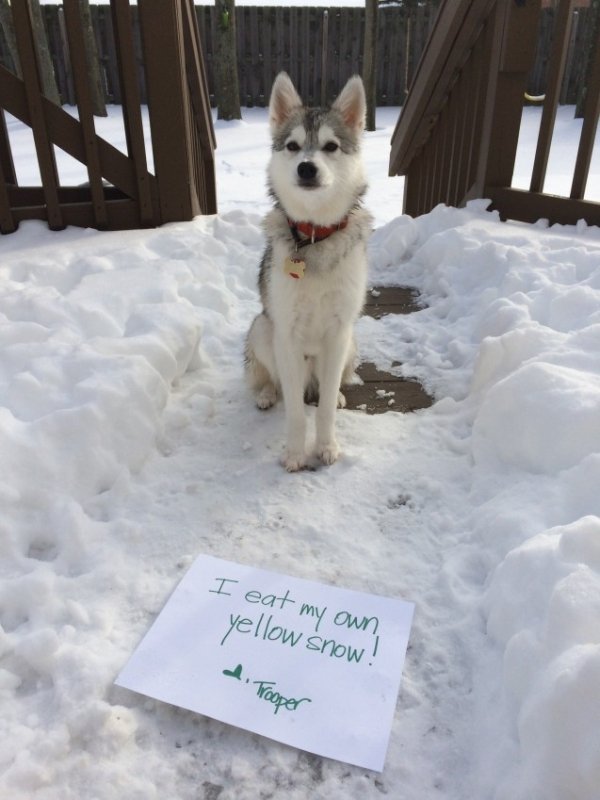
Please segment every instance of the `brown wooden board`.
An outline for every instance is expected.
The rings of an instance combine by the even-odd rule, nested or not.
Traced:
[[[356,371],[362,382],[341,387],[346,399],[346,408],[353,410],[362,410],[369,414],[384,413],[388,411],[408,412],[430,407],[434,401],[417,380],[402,377],[399,373],[400,362],[393,362],[391,368],[396,374],[378,369],[376,365],[370,362],[362,362]],[[406,314],[421,310],[424,306],[419,300],[418,292],[410,287],[385,287],[375,286],[368,291],[363,313],[377,319],[388,314]]]
[[[434,400],[424,389],[419,382],[413,379],[408,379],[379,370],[375,365],[369,362],[364,362],[357,367],[357,372],[363,383],[344,386],[343,390],[346,400],[346,408],[353,410],[362,410],[369,414],[384,413],[388,411],[408,412],[430,407]]]
[[[400,314],[405,314],[414,312],[419,310],[424,307],[419,303],[418,294],[415,290],[409,287],[372,287],[367,293],[363,313],[368,316],[378,319],[385,315],[393,313]]]

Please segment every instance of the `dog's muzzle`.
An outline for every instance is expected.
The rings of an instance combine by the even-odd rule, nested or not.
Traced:
[[[318,170],[315,164],[310,161],[303,161],[297,166],[297,171],[299,178],[299,183],[302,187],[309,188],[314,188],[319,185],[317,178]]]

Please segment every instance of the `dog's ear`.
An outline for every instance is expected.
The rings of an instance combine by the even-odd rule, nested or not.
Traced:
[[[366,114],[366,99],[362,79],[358,76],[353,76],[347,82],[342,91],[333,104],[332,108],[340,113],[346,125],[347,125],[358,133],[362,132],[365,126]]]
[[[280,72],[277,76],[272,87],[269,105],[269,119],[271,130],[274,133],[284,121],[289,117],[293,110],[302,107],[302,101],[295,88],[289,76],[284,72]]]

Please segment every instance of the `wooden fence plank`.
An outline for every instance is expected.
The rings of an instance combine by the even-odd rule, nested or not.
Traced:
[[[276,74],[280,71],[285,70],[289,72],[289,65],[286,61],[285,54],[284,21],[285,9],[281,8],[277,8],[275,12],[276,16],[275,24],[276,60]]]
[[[311,10],[303,6],[300,14],[298,32],[299,30],[299,41],[301,45],[303,56],[300,60],[299,69],[299,82],[300,94],[306,102],[312,105],[314,96],[313,88],[310,83],[310,78],[312,55],[312,47],[313,43],[310,34],[309,14]]]
[[[208,95],[208,85],[202,49],[202,44],[197,23],[197,18],[193,11],[192,3],[185,3],[184,12],[185,19],[184,36],[188,82],[193,113],[195,118],[201,143],[211,154],[216,147],[216,138],[210,108],[207,103]]]
[[[16,224],[12,214],[8,191],[8,184],[16,185],[16,178],[4,112],[0,109],[0,232],[4,234],[13,232],[16,228]]]
[[[63,17],[61,8],[56,9],[44,4],[41,8],[44,25],[48,39],[51,57],[53,63],[56,81],[62,103],[75,104],[74,91],[65,36],[63,28]]]
[[[402,66],[405,59],[406,38],[403,34],[404,16],[388,13],[389,9],[380,9],[379,16],[379,25],[380,33],[378,65],[379,79],[379,97],[382,105],[401,105],[400,99],[404,92],[403,80],[404,72]]]
[[[298,64],[299,60],[298,33],[298,15],[289,12],[287,22],[288,30],[287,47],[289,54],[289,72],[290,76],[296,85],[298,84]]]
[[[203,47],[204,61],[207,89],[211,99],[211,103],[215,106],[214,85],[214,45],[217,40],[216,27],[216,18],[213,12],[213,7],[205,6],[196,6],[195,9]]]
[[[53,147],[48,132],[43,106],[42,84],[39,75],[31,18],[28,5],[24,3],[15,3],[12,7],[16,35],[20,43],[21,65],[26,97],[40,172],[43,184],[49,224],[52,229],[62,229],[64,225],[58,195],[59,180]]]
[[[548,85],[546,90],[538,141],[534,161],[530,186],[530,191],[539,193],[543,190],[553,131],[563,75],[565,68],[572,21],[572,16],[574,0],[560,0],[555,25],[549,66]]]
[[[319,77],[319,84],[320,88],[319,103],[322,106],[326,106],[328,99],[327,79],[328,67],[329,35],[329,11],[325,8],[322,13],[321,22],[321,71]]]
[[[340,14],[340,43],[337,78],[334,93],[338,92],[344,84],[347,79],[347,65],[350,58],[351,37],[350,33],[351,19],[350,14]]]
[[[346,63],[346,72],[343,80],[337,88],[336,93],[340,91],[343,85],[348,78],[355,74],[363,74],[364,70],[363,63],[363,47],[365,31],[363,8],[351,8],[352,14],[352,28],[354,32],[350,37],[350,48],[348,52]]]
[[[106,227],[108,221],[104,195],[98,145],[94,123],[93,106],[88,79],[89,72],[86,55],[83,29],[79,12],[79,0],[63,0],[64,6],[64,14],[68,39],[70,57],[81,126],[95,222],[97,227],[102,228]]]
[[[12,154],[5,116],[1,107],[0,109],[0,167],[2,168],[5,181],[10,184],[17,184],[17,179]]]
[[[274,15],[272,8],[263,8],[262,24],[260,30],[262,45],[263,58],[262,65],[262,89],[258,101],[258,105],[263,106],[267,104],[268,100],[268,93],[270,88],[272,64],[273,60],[272,53],[272,34],[271,36]]]
[[[594,57],[587,89],[584,107],[584,119],[576,161],[570,197],[577,199],[584,199],[585,191],[591,162],[600,111],[600,43],[596,42]]]
[[[202,213],[208,214],[217,213],[216,182],[214,163],[214,150],[216,146],[216,140],[208,98],[207,84],[198,25],[191,0],[185,0],[183,10],[183,24],[187,79],[191,104],[191,123],[190,134],[194,147],[194,165],[196,176],[195,184],[200,196],[200,205]]]
[[[121,104],[122,98],[118,68],[118,61],[113,30],[112,17],[110,7],[105,5],[91,7],[94,28],[96,33],[96,42],[99,58],[104,71],[106,86],[106,101],[110,103]]]
[[[64,8],[59,8],[58,26],[61,44],[61,54],[65,71],[65,75],[59,79],[59,86],[61,93],[62,102],[71,105],[76,105],[76,99],[73,73],[69,66],[69,54],[68,49],[66,27],[64,15]]]
[[[456,184],[457,192],[455,201],[457,205],[461,202],[473,184],[475,176],[475,163],[474,148],[480,140],[482,121],[481,109],[485,101],[486,82],[485,77],[485,67],[488,48],[491,44],[490,35],[490,23],[488,19],[484,31],[475,44],[470,61],[466,84],[467,88],[466,101],[464,108],[464,119],[462,145],[460,156],[460,168]]]
[[[12,211],[6,183],[1,165],[0,166],[0,234],[7,234],[15,231],[17,226]]]
[[[578,39],[579,29],[579,25],[581,18],[575,9],[572,15],[572,21],[569,39],[567,46],[567,54],[571,56],[566,59],[564,75],[561,84],[559,99],[559,104],[567,104],[567,100],[573,72],[576,68],[576,60],[573,56],[575,47]]]
[[[253,105],[249,102],[250,94],[249,88],[250,82],[248,71],[248,60],[246,52],[246,45],[248,38],[246,34],[246,25],[247,19],[245,15],[238,14],[236,9],[235,23],[236,27],[236,35],[238,62],[239,88],[241,105],[246,106]],[[217,53],[213,53],[213,63],[216,64]],[[215,38],[215,47],[217,41]]]
[[[261,62],[263,55],[259,46],[260,39],[258,18],[259,10],[255,7],[250,7],[248,17],[249,26],[248,31],[250,38],[251,50],[249,54],[250,58],[249,83],[249,95],[251,99],[251,104],[254,105],[254,98],[260,96],[261,76]]]
[[[123,100],[123,117],[125,128],[128,154],[133,161],[140,215],[140,224],[145,225],[158,224],[158,214],[154,211],[148,178],[147,162],[141,111],[141,102],[137,70],[134,54],[134,40],[130,6],[128,0],[112,0],[111,6],[113,25]]]

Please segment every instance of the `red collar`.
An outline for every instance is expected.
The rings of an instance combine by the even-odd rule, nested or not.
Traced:
[[[348,223],[348,217],[346,217],[336,224],[329,226],[322,226],[314,225],[309,222],[297,222],[293,221],[288,218],[288,224],[295,238],[298,233],[301,233],[313,242],[324,240],[334,233],[345,228]]]

